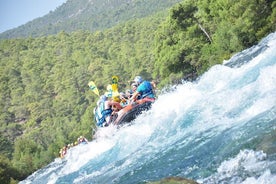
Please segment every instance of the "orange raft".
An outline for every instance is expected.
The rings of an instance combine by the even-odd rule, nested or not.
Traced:
[[[154,101],[154,99],[147,98],[143,98],[145,99],[138,100],[133,103],[126,106],[117,113],[116,113],[112,116],[111,123],[113,123],[115,125],[120,125],[131,122],[132,121],[144,111],[146,111],[150,109],[152,104]]]

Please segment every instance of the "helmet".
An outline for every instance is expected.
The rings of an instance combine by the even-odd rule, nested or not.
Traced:
[[[103,101],[106,101],[107,100],[107,96],[103,95],[99,98]]]
[[[112,97],[113,101],[118,102],[122,101],[121,100],[119,95],[114,96]]]
[[[142,83],[143,80],[141,76],[136,76],[134,79],[134,81],[138,84]]]
[[[130,85],[133,87],[138,87],[138,84],[135,82]]]

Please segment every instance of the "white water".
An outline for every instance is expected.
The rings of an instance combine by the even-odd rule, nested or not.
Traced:
[[[38,171],[21,183],[138,183],[157,180],[165,177],[176,176],[190,178],[202,183],[232,183],[255,184],[264,183],[271,184],[276,181],[276,162],[275,146],[268,140],[275,135],[276,125],[276,32],[264,39],[262,43],[233,57],[227,64],[233,66],[233,61],[239,61],[235,68],[222,65],[215,65],[197,81],[192,83],[188,82],[181,85],[172,87],[170,92],[160,95],[151,110],[138,117],[131,126],[126,126],[119,129],[108,127],[97,132],[97,139],[86,145],[78,146],[70,150],[68,154],[64,160],[57,159],[45,168]]]
[[[253,183],[259,184],[263,183],[274,183],[276,180],[276,174],[272,175],[268,168],[276,164],[276,161],[268,161],[266,154],[261,151],[255,152],[251,150],[243,150],[235,157],[223,162],[217,170],[217,173],[206,179],[203,183],[220,183],[220,181],[225,181],[229,180],[229,183],[254,184]],[[244,175],[248,175],[244,180]],[[258,173],[258,176],[255,176],[255,173]]]

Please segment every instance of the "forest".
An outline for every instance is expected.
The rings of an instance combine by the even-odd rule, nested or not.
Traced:
[[[47,15],[35,19],[17,28],[6,31],[0,34],[0,39],[5,38],[9,38],[36,37],[51,35],[59,33],[61,31],[65,31],[69,33],[79,30],[87,30],[92,32],[96,31],[100,31],[130,20],[137,19],[149,16],[159,11],[167,10],[168,8],[181,1],[182,0],[112,0],[67,0],[67,2],[56,8],[56,11],[50,11]]]
[[[0,183],[16,183],[22,180],[35,171],[51,162],[58,156],[59,149],[65,145],[75,141],[81,134],[91,141],[93,132],[96,127],[94,123],[93,110],[96,105],[98,98],[88,87],[88,82],[93,80],[99,89],[101,94],[103,94],[113,75],[119,76],[119,89],[123,91],[130,86],[129,80],[140,74],[146,79],[159,81],[158,88],[162,89],[168,85],[181,83],[185,80],[194,80],[215,64],[220,64],[234,54],[257,43],[266,35],[276,30],[276,0],[234,0],[230,1],[220,0],[188,0],[180,3],[171,8],[168,12],[162,11],[144,18],[134,19],[105,30],[93,32],[86,30],[80,30],[69,33],[62,31],[57,34],[47,36],[0,40],[0,92],[1,98],[0,133]]]

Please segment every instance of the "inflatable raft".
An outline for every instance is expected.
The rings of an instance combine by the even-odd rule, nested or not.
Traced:
[[[154,100],[144,99],[140,99],[142,100],[138,100],[133,103],[126,106],[115,114],[112,117],[111,123],[112,123],[115,125],[120,125],[131,122],[132,121],[144,111],[146,111],[150,109],[152,104]]]

